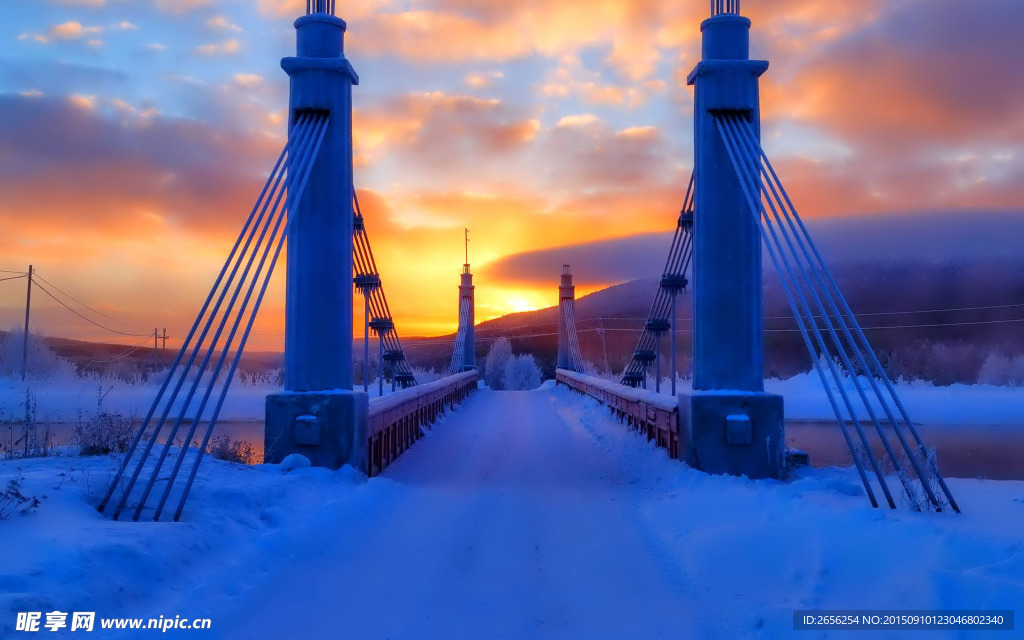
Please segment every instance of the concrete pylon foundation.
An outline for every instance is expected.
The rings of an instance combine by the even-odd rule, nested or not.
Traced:
[[[267,463],[277,463],[293,452],[307,456],[314,466],[337,468],[347,463],[365,470],[367,458],[368,395],[352,391],[353,273],[352,85],[358,84],[358,77],[344,55],[345,22],[325,11],[313,11],[295,22],[298,55],[281,61],[291,81],[290,122],[294,124],[304,112],[327,113],[329,122],[318,159],[313,167],[303,200],[289,215],[285,333],[285,392],[268,396],[266,404],[265,456]]]
[[[749,19],[733,13],[718,13],[702,23],[703,57],[687,81],[695,87],[695,178],[693,323],[694,391],[679,395],[680,456],[693,467],[712,473],[743,475],[753,478],[779,478],[786,472],[783,397],[764,392],[761,240],[756,220],[752,215],[715,122],[715,113],[737,112],[754,124],[759,124],[759,77],[769,68],[766,61],[749,60]],[[758,176],[758,167],[754,166],[751,173]]]

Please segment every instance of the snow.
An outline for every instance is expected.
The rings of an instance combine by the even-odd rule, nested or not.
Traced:
[[[159,388],[158,382],[132,383],[116,380],[66,376],[56,380],[22,382],[19,377],[0,377],[0,419],[9,418],[20,419],[27,389],[31,389],[37,404],[37,418],[44,421],[74,423],[80,415],[89,415],[95,411],[99,392],[105,393],[103,405],[106,410],[140,418],[144,416]],[[981,385],[935,386],[924,381],[897,383],[898,392],[912,419],[917,423],[937,425],[957,425],[1024,426],[1024,387]],[[785,396],[786,420],[815,421],[832,421],[835,417],[815,373],[805,373],[786,380],[770,379],[765,381],[765,391]],[[281,391],[279,387],[259,378],[234,381],[220,416],[224,422],[254,422],[264,420],[266,394]],[[672,404],[669,380],[665,379],[660,394],[653,392],[653,381],[649,383],[650,390],[636,389],[636,399],[660,406]],[[679,379],[677,392],[687,392],[691,389],[689,379]],[[416,371],[422,383],[436,379],[430,372]],[[846,378],[845,385],[860,405],[852,380]],[[605,375],[601,379],[621,390],[617,380]],[[377,397],[377,384],[370,387],[370,397]],[[861,406],[859,418],[866,420],[870,417]],[[385,396],[391,393],[389,385],[384,385]],[[207,419],[215,403],[209,403]],[[871,392],[865,381],[862,385]]]
[[[559,369],[559,373],[567,378],[603,389],[625,399],[639,402],[643,402],[668,411],[674,411],[678,406],[678,400],[667,392],[670,386],[662,394],[651,390],[629,387],[610,380],[571,371]],[[682,387],[678,387],[676,391],[682,391]]]
[[[441,390],[478,375],[477,371],[467,371],[433,381],[420,384],[416,386],[386,394],[382,397],[372,398],[370,404],[371,413],[375,413],[399,406],[413,398],[424,396],[434,391]]]
[[[936,386],[926,382],[916,381],[897,384],[897,392],[913,421],[923,424],[944,425],[985,425],[1024,426],[1024,387],[1006,387],[986,385],[966,385]],[[786,380],[766,380],[766,391],[782,395],[785,400],[785,412],[788,420],[834,420],[834,415],[816,374],[805,373]],[[861,404],[852,380],[848,378],[843,381],[857,405]],[[867,411],[861,405],[858,417],[863,420],[869,419]],[[862,387],[873,397],[868,382],[862,382]],[[878,404],[874,403],[875,411],[882,415]]]
[[[21,419],[27,389],[31,391],[37,406],[37,419],[48,422],[75,423],[81,415],[88,416],[96,410],[99,395],[103,393],[103,406],[105,410],[142,419],[159,391],[162,379],[145,382],[128,382],[117,379],[89,377],[85,378],[70,375],[54,379],[21,381],[19,376],[0,376],[0,419],[7,418]],[[263,421],[265,417],[265,401],[267,395],[281,391],[281,387],[257,376],[251,379],[238,379],[233,382],[220,415],[221,421]],[[439,378],[435,373],[417,370],[418,381],[425,384]],[[205,381],[197,392],[197,399],[192,402],[193,409],[187,417],[194,418],[194,408],[205,389]],[[371,398],[378,397],[378,383],[374,380],[368,391]],[[180,407],[189,386],[185,385],[174,407]],[[208,420],[216,402],[209,402],[203,417]],[[389,382],[384,384],[384,396],[392,393]],[[218,384],[211,397],[216,398],[221,388]],[[362,385],[357,385],[355,390],[362,391]]]
[[[0,638],[12,630],[16,611],[96,611],[99,617],[176,615],[212,618],[212,632],[179,632],[183,637],[250,638],[791,638],[793,609],[1012,609],[1024,600],[1024,483],[950,479],[964,514],[871,510],[854,473],[847,469],[806,470],[788,483],[711,476],[691,470],[613,420],[598,402],[549,385],[533,392],[478,391],[377,478],[368,479],[348,468],[339,471],[266,465],[246,467],[209,459],[180,523],[129,523],[106,520],[93,508],[118,459],[63,457],[0,463],[0,482],[22,471],[26,493],[49,496],[37,513],[0,522]],[[930,632],[928,638],[988,637],[984,634]]]
[[[913,421],[920,424],[961,426],[966,425],[979,425],[1024,427],[1024,387],[958,384],[947,386],[936,386],[927,382],[899,382],[895,386],[898,394]],[[765,379],[765,391],[784,396],[786,421],[834,422],[835,416],[816,373],[804,373],[785,380]],[[860,400],[852,379],[844,377],[844,386],[848,391],[861,420],[869,420],[869,415]],[[655,394],[653,380],[649,380],[645,398],[660,397],[672,402],[670,377],[662,381],[661,394]],[[884,415],[866,379],[861,379],[861,386],[873,400],[873,407],[878,415]],[[691,379],[678,379],[677,393],[691,392]],[[621,391],[617,378],[613,380],[606,376],[602,379]],[[837,393],[837,401],[842,405]]]

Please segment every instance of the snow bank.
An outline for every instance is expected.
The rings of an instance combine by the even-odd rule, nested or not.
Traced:
[[[968,425],[972,424],[1024,426],[1024,387],[1004,387],[985,385],[965,385],[937,386],[924,382],[897,384],[897,392],[912,420],[924,424]],[[830,405],[816,374],[805,373],[786,380],[767,380],[765,384],[767,391],[784,395],[786,416],[790,420],[835,420]],[[860,404],[853,381],[847,377],[843,385]],[[870,417],[862,406],[858,417],[864,421]],[[870,397],[874,396],[867,382],[862,380],[862,385]],[[873,403],[878,415],[883,415],[878,404]]]
[[[238,550],[265,546],[274,553],[286,553],[288,531],[314,526],[319,518],[339,517],[352,511],[350,503],[363,481],[350,467],[337,472],[297,467],[286,473],[278,466],[263,465],[252,467],[206,458],[181,523],[114,522],[94,510],[121,460],[114,456],[87,458],[68,456],[0,463],[0,483],[23,475],[23,493],[45,498],[36,513],[0,521],[0,638],[13,631],[17,611],[95,611],[98,615],[143,615],[153,603],[153,593],[164,595],[199,581],[213,567],[231,568]],[[202,604],[196,603],[190,610],[170,613],[203,615]]]
[[[652,390],[630,387],[617,382],[585,374],[559,368],[558,373],[575,381],[602,389],[619,397],[629,400],[646,403],[671,412],[676,409],[679,402],[668,393],[658,393]]]
[[[986,385],[966,385],[936,386],[926,382],[896,383],[897,392],[912,420],[919,424],[940,425],[997,425],[1024,427],[1024,387],[1009,387]],[[765,391],[784,396],[786,420],[834,422],[834,414],[816,373],[804,373],[785,380],[769,379],[765,381]],[[852,379],[844,378],[844,385],[858,409],[858,419],[869,420],[869,415],[861,402]],[[692,388],[690,379],[679,379],[677,383],[677,392],[690,392]],[[670,397],[670,378],[662,382],[661,397]],[[862,386],[870,398],[874,395],[866,379],[861,379]],[[878,402],[873,400],[873,407],[879,415],[884,415]],[[649,382],[650,390],[637,390],[654,396],[653,382]],[[616,386],[619,381],[604,377],[605,381]],[[836,394],[837,401],[842,405],[840,397]]]
[[[191,632],[182,637],[273,637],[336,638],[341,628],[352,637],[633,638],[790,638],[793,609],[1017,609],[1024,598],[1024,483],[950,479],[949,483],[965,513],[927,514],[870,509],[855,474],[847,469],[805,470],[790,483],[710,476],[685,467],[610,418],[599,404],[560,388],[520,393],[480,391],[379,478],[368,479],[352,471],[236,465],[208,459],[180,524],[111,522],[93,509],[118,460],[114,458],[53,458],[0,463],[0,483],[22,472],[26,494],[49,496],[36,514],[0,522],[0,637],[12,632],[16,611],[96,611],[99,616],[186,615],[213,619],[211,634]],[[975,638],[960,631],[929,638]]]
[[[22,383],[19,376],[0,377],[0,419],[21,419],[27,389],[31,391],[37,406],[37,419],[49,422],[76,422],[80,416],[90,416],[96,409],[99,395],[103,393],[103,408],[108,411],[142,419],[150,407],[159,390],[162,380],[132,383],[117,379],[85,378],[65,376],[52,380],[30,380]],[[265,399],[268,394],[279,392],[280,387],[258,378],[249,380],[243,378],[233,381],[220,415],[221,421],[263,421],[265,417]],[[440,377],[431,371],[416,370],[417,379],[424,385]],[[375,381],[369,388],[370,398],[378,397],[378,385]],[[206,383],[200,386],[192,406],[197,407]],[[204,413],[204,420],[211,416],[215,403],[210,401]],[[183,389],[175,406],[179,409],[191,381]],[[392,393],[390,384],[384,383],[384,396]],[[222,388],[217,385],[211,398],[216,399]],[[194,418],[194,409],[187,417]],[[362,390],[361,384],[355,390]]]

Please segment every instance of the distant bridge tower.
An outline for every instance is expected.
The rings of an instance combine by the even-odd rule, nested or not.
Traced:
[[[563,265],[563,271],[559,288],[558,340],[557,368],[572,370],[569,341],[569,329],[567,320],[568,308],[574,305],[575,290],[570,265]]]
[[[575,289],[570,265],[564,265],[559,288],[558,341],[557,368],[579,372],[583,370],[582,361],[575,324]]]
[[[281,65],[291,79],[290,135],[299,116],[311,112],[325,114],[330,118],[322,150],[311,173],[305,198],[289,216],[285,342],[285,392],[268,396],[266,411],[266,461],[274,464],[293,452],[303,454],[316,466],[335,468],[348,464],[365,468],[368,395],[353,392],[352,340],[353,332],[353,231],[352,85],[358,84],[358,77],[344,55],[345,22],[334,16],[333,1],[314,0],[307,4],[307,15],[296,20],[297,56],[283,59]]]
[[[453,374],[476,369],[475,318],[475,288],[468,257],[469,230],[465,229],[465,243],[466,251],[459,291],[459,324],[450,372]]]
[[[460,294],[460,318],[464,317],[461,310],[465,309],[465,316],[463,369],[468,371],[476,368],[475,321],[475,288],[468,258],[469,230],[465,229],[465,244],[466,248],[464,269],[461,277]]]
[[[715,122],[716,114],[735,113],[753,124],[759,134],[759,78],[768,68],[768,61],[749,60],[750,20],[739,15],[739,0],[713,0],[711,17],[702,23],[703,57],[687,79],[695,91],[695,193],[693,337],[694,376],[692,393],[680,395],[680,436],[684,456],[691,465],[709,472],[776,478],[784,471],[785,451],[782,397],[764,393],[761,241],[758,228]],[[750,157],[751,175],[758,175],[757,159]]]

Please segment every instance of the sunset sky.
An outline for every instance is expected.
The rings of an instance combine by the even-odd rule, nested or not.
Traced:
[[[637,235],[672,231],[692,164],[692,93],[684,79],[699,57],[699,24],[709,10],[705,0],[360,0],[338,2],[338,14],[348,21],[347,55],[362,79],[355,91],[356,182],[388,296],[402,335],[435,335],[455,329],[463,227],[471,227],[470,257],[478,280],[478,320],[556,303],[558,247],[599,242],[594,251],[574,250],[581,294],[614,282],[587,277],[587,261],[599,262],[599,247]],[[292,23],[306,4],[291,0],[5,0],[0,16],[0,270],[23,270],[32,262],[50,282],[111,316],[140,327],[166,327],[176,337],[187,329],[284,141],[287,79],[278,62],[295,49]],[[904,211],[1019,209],[1024,201],[1024,73],[1021,68],[1024,3],[1018,0],[745,0],[744,13],[753,19],[753,56],[772,61],[762,85],[765,146],[805,216],[866,215]],[[51,335],[133,343],[139,339],[105,333],[38,296],[37,327]],[[277,349],[283,320],[283,288],[278,286],[263,312],[253,348]],[[0,328],[21,326],[23,281],[0,282]],[[515,277],[506,260],[553,262],[549,278]]]

